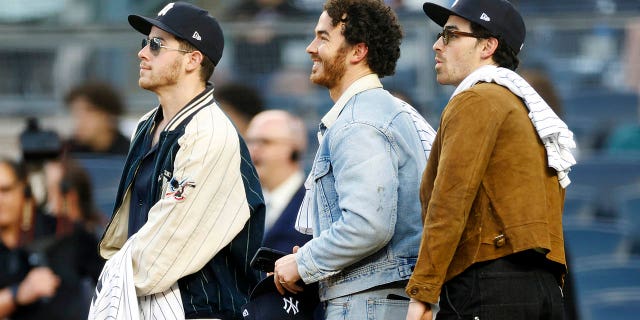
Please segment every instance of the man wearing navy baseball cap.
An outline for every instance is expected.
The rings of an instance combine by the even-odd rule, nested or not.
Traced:
[[[222,29],[216,20],[206,11],[189,3],[174,2],[168,4],[153,18],[130,14],[128,20],[132,27],[144,35],[139,53],[139,86],[156,94],[160,104],[142,117],[134,134],[117,195],[115,208],[100,245],[100,253],[105,259],[131,261],[132,282],[140,308],[129,307],[129,312],[142,312],[142,318],[183,319],[242,319],[241,307],[248,301],[250,290],[258,283],[260,275],[248,265],[261,243],[264,220],[264,203],[258,177],[245,144],[233,125],[214,100],[212,84],[208,81],[222,56],[224,44]],[[112,306],[95,297],[90,318],[104,319],[128,304]],[[126,273],[104,269],[97,290],[97,298],[109,293],[104,289]],[[108,278],[116,273],[116,280]],[[106,269],[114,265],[107,262]]]
[[[440,124],[420,187],[424,227],[417,264],[405,289],[411,299],[406,320],[412,320],[439,319],[563,319],[563,308],[561,287],[566,269],[562,223],[562,214],[565,191],[570,182],[568,173],[575,160],[570,152],[575,146],[571,132],[533,88],[514,71],[519,63],[517,55],[523,47],[526,32],[524,21],[512,4],[505,0],[456,0],[450,9],[428,2],[422,7],[428,17],[443,28],[434,42],[436,79],[440,84],[457,86],[442,114]]]

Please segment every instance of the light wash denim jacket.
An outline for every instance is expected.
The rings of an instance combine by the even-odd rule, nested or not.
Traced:
[[[311,212],[314,238],[301,248],[296,255],[299,273],[305,283],[320,282],[320,297],[323,301],[347,295],[380,285],[408,279],[416,262],[422,232],[421,209],[419,194],[420,181],[426,164],[428,152],[436,132],[416,113],[407,112],[411,107],[395,98],[380,85],[356,94],[347,101],[335,122],[325,131],[314,161],[308,182],[312,184],[306,195],[309,200],[307,210]],[[428,128],[428,142],[423,145],[415,123],[416,115]]]

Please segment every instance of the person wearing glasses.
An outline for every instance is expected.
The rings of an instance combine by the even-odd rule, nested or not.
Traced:
[[[303,184],[305,177],[302,166],[302,162],[307,143],[307,131],[303,120],[297,116],[284,110],[265,110],[255,115],[248,125],[245,137],[263,189],[266,207],[265,226],[263,245],[267,247],[289,253],[295,245],[302,245],[312,238],[312,236],[300,233],[294,227],[298,210],[302,202],[305,191]]]
[[[313,239],[275,262],[274,282],[279,291],[299,292],[302,288],[300,280],[306,284],[318,283],[320,299],[325,307],[325,319],[400,319],[405,317],[409,300],[404,289],[415,263],[421,234],[420,211],[418,188],[435,132],[423,117],[412,107],[383,88],[379,78],[393,74],[399,57],[402,31],[395,14],[382,0],[328,0],[314,30],[314,38],[306,49],[313,63],[309,78],[313,83],[326,87],[334,104],[319,124],[319,145],[310,174],[305,183],[306,192],[295,224],[298,230],[313,234]]]
[[[562,214],[565,191],[570,182],[567,173],[575,162],[571,152],[575,145],[571,132],[546,103],[526,81],[514,72],[519,63],[517,55],[523,47],[526,32],[523,18],[507,0],[457,0],[450,9],[428,2],[422,6],[427,16],[443,28],[434,44],[436,77],[439,84],[457,86],[442,114],[440,125],[420,188],[424,228],[418,260],[405,292],[412,298],[406,319],[432,319],[434,308],[439,303],[436,319],[563,319],[562,283],[566,268],[562,223]]]
[[[264,222],[264,203],[258,177],[244,141],[214,100],[212,84],[208,81],[222,56],[224,41],[222,31],[217,21],[206,11],[189,3],[175,2],[168,4],[153,18],[130,14],[127,19],[132,27],[144,35],[140,52],[139,87],[157,94],[159,105],[141,118],[133,137],[118,191],[113,215],[100,243],[100,254],[108,259],[96,291],[96,296],[104,296],[105,285],[113,285],[107,277],[109,269],[116,265],[115,256],[123,261],[131,260],[133,284],[144,318],[150,318],[159,295],[165,306],[179,306],[160,310],[167,319],[241,319],[241,306],[247,302],[250,291],[259,281],[260,274],[249,268],[250,260],[261,245]],[[110,310],[93,307],[90,318],[104,319]]]

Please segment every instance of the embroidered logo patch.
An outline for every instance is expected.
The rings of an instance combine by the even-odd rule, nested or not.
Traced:
[[[172,197],[178,201],[183,201],[185,198],[185,192],[188,186],[189,187],[195,188],[196,185],[194,181],[193,181],[188,178],[183,179],[179,181],[175,176],[169,182],[168,190],[165,195],[165,197]]]
[[[166,15],[167,12],[173,8],[174,4],[175,3],[168,3],[158,14],[158,16],[162,16]]]
[[[283,308],[287,313],[288,314],[292,311],[294,315],[298,313],[299,311],[298,302],[299,301],[295,300],[295,305],[294,302],[293,297],[291,297],[287,300],[286,298],[283,298],[284,304]]]

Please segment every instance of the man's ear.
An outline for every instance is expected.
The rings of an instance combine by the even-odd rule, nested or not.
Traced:
[[[358,63],[366,58],[368,51],[368,47],[363,43],[357,43],[359,44],[354,45],[352,49],[352,55],[350,61],[353,63]]]
[[[490,58],[495,52],[497,50],[499,43],[498,39],[494,37],[491,37],[486,39],[483,46],[481,56],[484,59]]]
[[[192,71],[198,68],[203,60],[204,58],[203,54],[199,51],[197,51],[197,50],[187,54],[189,59],[186,66],[185,67],[188,71]]]

